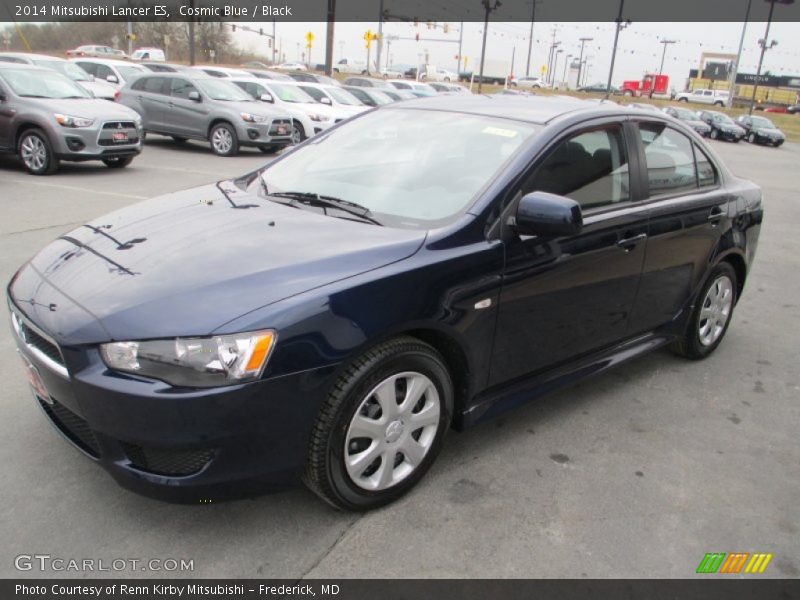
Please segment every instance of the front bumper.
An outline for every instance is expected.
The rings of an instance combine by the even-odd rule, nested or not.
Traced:
[[[120,120],[99,122],[88,128],[68,128],[55,125],[51,136],[55,154],[62,160],[75,161],[95,160],[123,156],[138,155],[142,149],[142,141],[143,129],[136,127],[134,121],[128,119]],[[121,141],[114,138],[125,138]]]
[[[718,139],[725,140],[734,141],[738,141],[744,138],[744,132],[729,131],[718,129],[716,129],[718,137]]]
[[[308,434],[336,369],[335,365],[247,384],[208,389],[177,389],[159,381],[109,371],[96,348],[58,346],[54,339],[12,306],[12,312],[21,315],[23,334],[14,326],[15,342],[25,361],[34,367],[47,393],[34,390],[35,402],[58,431],[75,447],[110,473],[120,485],[143,495],[174,502],[196,502],[237,497],[278,489],[297,481],[305,463]]]
[[[292,128],[292,123],[290,118],[285,119],[274,119],[271,121],[259,123],[240,121],[237,125],[239,141],[242,146],[260,146],[267,145],[271,146],[280,145],[288,145],[292,144],[291,134]],[[284,133],[281,133],[279,128],[283,128]]]

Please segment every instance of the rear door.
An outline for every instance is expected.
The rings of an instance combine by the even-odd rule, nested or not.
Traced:
[[[165,114],[168,97],[165,93],[165,88],[168,84],[168,78],[162,77],[142,77],[134,82],[131,87],[131,93],[136,96],[138,104],[142,111],[142,115],[146,129],[152,131],[163,131]]]
[[[634,333],[653,330],[678,318],[687,307],[687,303],[701,282],[720,240],[721,232],[727,229],[729,196],[720,185],[718,171],[713,162],[690,137],[666,122],[641,120],[636,126],[639,132],[637,138],[641,162],[646,166],[646,175],[642,184],[648,199],[646,203],[650,212],[647,251],[639,293],[631,321],[631,328]]]
[[[556,142],[532,168],[517,192],[518,196],[538,190],[572,198],[580,203],[584,217],[583,232],[572,237],[507,236],[506,265],[501,295],[490,379],[490,385],[500,384],[538,372],[622,340],[628,335],[628,322],[638,288],[646,247],[647,211],[638,201],[637,178],[630,177],[638,168],[638,156],[630,152],[630,130],[615,118],[582,125]]]

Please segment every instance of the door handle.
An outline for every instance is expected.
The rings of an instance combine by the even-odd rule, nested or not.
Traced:
[[[648,234],[643,233],[631,237],[622,239],[617,242],[617,246],[624,249],[626,252],[630,252],[638,243],[646,239]]]
[[[707,218],[708,221],[712,223],[712,226],[716,226],[717,223],[723,218],[724,214],[723,210],[718,207],[714,207],[711,211]]]

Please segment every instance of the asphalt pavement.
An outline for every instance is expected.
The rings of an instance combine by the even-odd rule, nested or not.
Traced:
[[[192,559],[194,577],[545,577],[549,578],[614,577],[691,577],[706,552],[768,552],[775,555],[763,577],[800,577],[800,370],[798,366],[800,307],[800,194],[798,187],[800,144],[787,144],[779,149],[721,142],[711,142],[735,174],[757,181],[765,191],[766,212],[757,258],[724,343],[708,361],[690,362],[661,350],[590,381],[517,410],[465,433],[451,433],[436,464],[413,492],[389,507],[363,515],[336,512],[302,487],[259,498],[209,505],[171,505],[128,493],[55,433],[32,400],[7,324],[0,327],[0,577],[167,576],[175,573],[140,571],[104,572],[17,571],[14,557],[39,553],[66,559]],[[121,172],[96,163],[66,164],[51,177],[28,176],[13,157],[0,156],[0,280],[5,284],[19,266],[50,240],[86,221],[139,200],[247,172],[269,158],[250,149],[233,158],[215,157],[204,143],[177,144],[152,135],[142,155]]]

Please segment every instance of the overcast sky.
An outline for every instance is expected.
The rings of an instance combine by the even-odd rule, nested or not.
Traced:
[[[663,46],[660,39],[675,40],[667,49],[663,72],[671,77],[671,86],[682,89],[690,68],[697,67],[702,52],[736,53],[742,30],[742,23],[633,23],[621,32],[613,81],[617,86],[625,79],[637,79],[646,72],[658,72]],[[608,73],[615,28],[613,23],[543,23],[535,23],[530,74],[537,74],[546,61],[554,30],[564,52],[559,57],[557,76],[562,77],[565,57],[570,54],[577,56],[580,50],[579,37],[595,38],[586,44],[583,56],[590,56],[588,82],[605,81]],[[449,39],[454,43],[401,40],[392,42],[390,56],[394,64],[416,64],[426,50],[432,63],[455,71],[460,23],[449,23],[447,35],[441,29],[429,30],[423,22],[417,29],[412,23],[384,23],[384,33],[412,39],[417,31],[421,38]],[[510,64],[515,49],[514,74],[525,75],[530,23],[490,23],[486,59],[505,60]],[[778,45],[766,53],[763,70],[776,74],[800,76],[800,39],[798,23],[773,23],[769,37],[778,41]],[[315,36],[311,53],[312,63],[324,63],[325,23],[277,23],[276,34],[287,60],[295,62],[305,50],[305,33],[310,30]],[[367,59],[363,36],[367,29],[377,30],[377,23],[336,23],[334,60],[343,56],[362,62]],[[755,73],[759,54],[758,39],[764,36],[765,23],[748,23],[740,71]],[[464,23],[463,52],[468,59],[468,71],[479,62],[483,23]],[[254,34],[238,31],[233,35],[237,44],[268,56],[267,40]],[[250,25],[271,30],[272,22]]]

